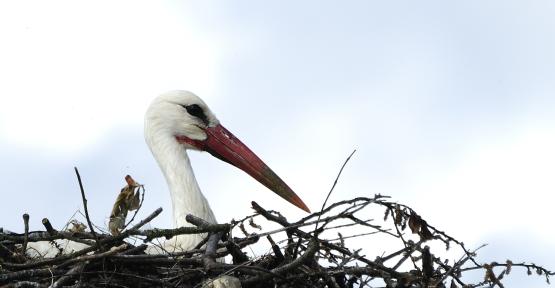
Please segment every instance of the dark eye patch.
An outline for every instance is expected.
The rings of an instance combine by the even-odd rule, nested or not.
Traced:
[[[193,104],[189,105],[180,105],[186,109],[187,113],[202,120],[205,124],[208,124],[208,120],[202,108],[197,104]]]

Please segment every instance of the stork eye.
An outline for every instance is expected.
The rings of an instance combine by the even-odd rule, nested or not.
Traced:
[[[200,119],[205,123],[207,124],[208,122],[208,120],[203,110],[199,105],[195,104],[191,104],[191,105],[184,106],[186,105],[180,105],[186,109],[187,113]]]

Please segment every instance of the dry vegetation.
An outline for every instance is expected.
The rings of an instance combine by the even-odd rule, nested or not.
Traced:
[[[279,212],[268,210],[252,201],[253,214],[238,221],[222,224],[211,224],[189,214],[186,220],[196,226],[173,229],[141,229],[162,212],[161,207],[142,220],[128,226],[124,224],[128,210],[135,210],[133,220],[142,203],[137,204],[142,186],[127,178],[128,184],[114,205],[112,234],[95,231],[88,216],[85,194],[81,189],[89,233],[77,222],[73,228],[59,231],[53,228],[47,219],[42,220],[46,231],[28,232],[28,215],[24,215],[25,232],[20,234],[0,230],[0,287],[200,287],[209,287],[211,279],[226,275],[238,278],[243,287],[483,287],[505,287],[502,283],[512,270],[522,269],[524,273],[537,274],[548,282],[554,273],[534,264],[507,261],[503,263],[480,263],[476,257],[478,249],[471,251],[460,241],[431,225],[410,207],[391,201],[387,196],[360,197],[322,206],[321,210],[296,221],[291,221]],[[155,245],[155,239],[194,233],[205,233],[205,240],[193,250],[176,253],[150,255],[143,253],[148,245]],[[61,248],[57,256],[52,258],[30,257],[23,252],[30,242],[59,240],[64,239],[88,244],[88,248],[65,255]],[[398,248],[379,255],[367,255],[364,250],[347,247],[347,239],[358,238],[372,246],[377,236],[389,238]],[[244,251],[255,242],[264,242],[272,247],[271,252],[251,258]],[[277,224],[279,228],[264,232],[260,224],[263,219]],[[476,282],[464,277],[469,271],[482,271],[483,277]],[[380,217],[373,219],[362,219],[361,212],[369,210],[380,213]],[[453,261],[442,258],[446,250],[454,251],[461,257]],[[357,235],[344,236],[339,232],[346,227],[356,228]],[[228,262],[222,263],[215,260],[227,256]]]

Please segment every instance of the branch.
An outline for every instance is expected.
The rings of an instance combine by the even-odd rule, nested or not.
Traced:
[[[346,159],[340,169],[329,192],[328,193],[322,206],[320,210],[320,213],[316,222],[314,233],[316,236],[318,229],[318,223],[319,221],[326,204],[338,181],[344,168],[353,155],[356,152],[356,148]]]
[[[78,167],[74,167],[75,172],[78,180],[80,190],[85,213],[86,219],[90,229],[95,239],[97,244],[100,248],[99,240],[94,230],[93,225],[90,219],[88,211],[87,202],[87,201],[82,183],[81,177],[77,168]]]

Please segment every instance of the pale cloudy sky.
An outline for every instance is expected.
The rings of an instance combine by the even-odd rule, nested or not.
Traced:
[[[482,251],[482,260],[529,260],[555,269],[555,236],[551,206],[555,187],[555,6],[551,1],[489,1],[193,1],[62,1],[0,1],[0,176],[2,196],[1,227],[21,231],[21,213],[30,212],[32,227],[41,230],[40,219],[46,217],[59,226],[82,205],[72,168],[78,165],[83,177],[95,223],[105,223],[113,199],[123,184],[123,175],[130,174],[148,187],[144,214],[162,205],[166,211],[154,224],[170,226],[169,195],[164,181],[142,138],[142,116],[151,99],[161,92],[176,89],[189,89],[203,98],[226,126],[268,163],[314,209],[320,206],[343,160],[354,148],[358,148],[331,200],[382,193],[417,209],[427,220],[473,247],[485,242],[491,244]],[[249,204],[252,199],[295,217],[303,215],[241,172],[205,154],[192,154],[196,175],[220,222],[250,213]],[[531,280],[533,285],[544,285],[542,279],[529,279],[522,273],[513,275],[517,281]]]

